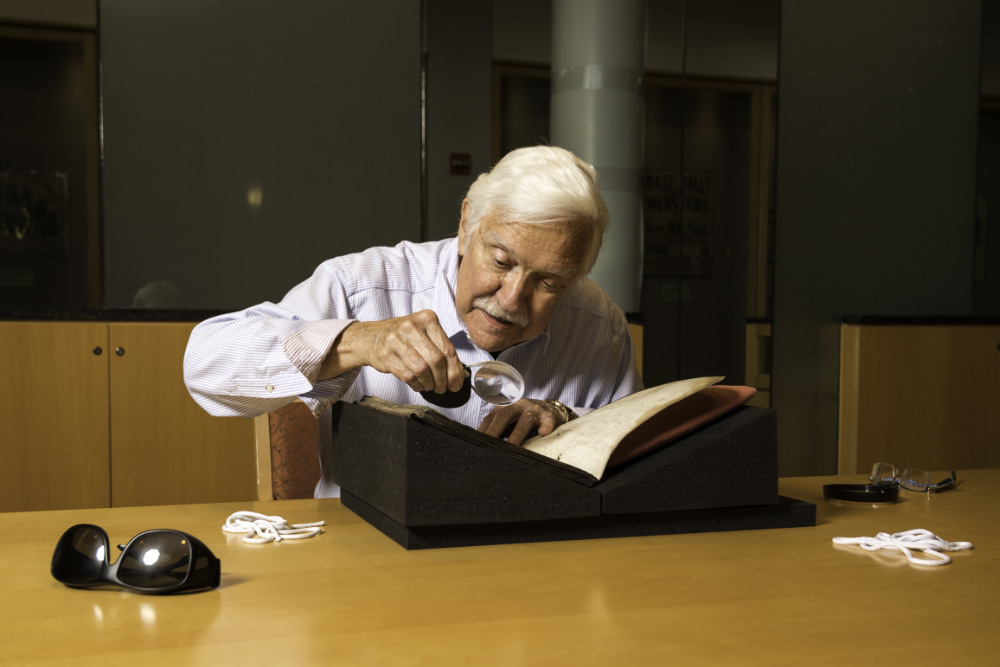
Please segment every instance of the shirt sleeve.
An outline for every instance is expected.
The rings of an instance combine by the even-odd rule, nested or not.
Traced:
[[[357,376],[357,369],[328,380],[316,381],[324,358],[342,331],[355,320],[350,315],[350,307],[334,267],[328,262],[318,268],[311,278],[296,287],[278,304],[267,302],[240,311],[211,318],[196,326],[189,339],[184,360],[185,383],[194,400],[211,414],[218,416],[254,416],[274,410],[298,397],[317,415],[342,396]]]

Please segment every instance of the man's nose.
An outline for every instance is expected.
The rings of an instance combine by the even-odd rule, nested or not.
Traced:
[[[526,296],[526,281],[525,276],[518,271],[513,271],[504,276],[499,288],[496,293],[496,297],[501,306],[509,312],[520,312],[522,304]]]

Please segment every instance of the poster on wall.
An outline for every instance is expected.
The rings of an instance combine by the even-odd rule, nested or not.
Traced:
[[[644,273],[649,276],[670,277],[707,277],[711,275],[712,200],[711,191],[712,177],[710,173],[647,169],[643,173],[644,239],[645,248]]]

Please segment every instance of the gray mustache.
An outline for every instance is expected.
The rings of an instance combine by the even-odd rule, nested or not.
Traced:
[[[516,312],[508,312],[492,297],[481,296],[474,299],[473,306],[483,310],[496,319],[505,322],[516,324],[525,328],[529,323],[529,318],[526,313]]]

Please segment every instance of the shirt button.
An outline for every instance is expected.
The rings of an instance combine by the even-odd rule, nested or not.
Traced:
[[[274,390],[274,389],[273,385],[267,385],[265,388],[268,393],[272,393]]]

